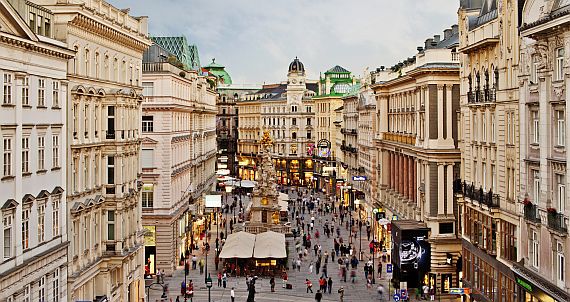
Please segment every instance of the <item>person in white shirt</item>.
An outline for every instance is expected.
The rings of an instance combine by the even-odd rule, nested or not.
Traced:
[[[234,287],[232,287],[230,292],[231,302],[235,302],[235,296]]]

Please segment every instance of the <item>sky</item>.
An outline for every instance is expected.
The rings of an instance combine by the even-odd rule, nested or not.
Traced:
[[[216,62],[225,66],[234,83],[243,84],[277,83],[286,80],[288,65],[297,56],[304,64],[309,79],[318,79],[320,73],[338,64],[351,71],[357,76],[361,76],[367,66],[372,70],[383,65],[388,67],[414,55],[418,46],[422,46],[426,39],[436,34],[443,36],[443,30],[457,23],[458,0],[218,0],[106,0],[119,8],[130,8],[132,16],[149,16],[149,34],[153,36],[174,36],[185,35],[191,44],[197,44],[202,66],[209,64],[214,57]]]

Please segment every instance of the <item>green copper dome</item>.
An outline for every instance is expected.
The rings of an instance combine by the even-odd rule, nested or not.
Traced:
[[[223,80],[223,84],[232,84],[232,80],[230,75],[229,75],[225,69],[225,66],[215,63],[215,57],[209,65],[203,67],[204,70],[217,77]]]

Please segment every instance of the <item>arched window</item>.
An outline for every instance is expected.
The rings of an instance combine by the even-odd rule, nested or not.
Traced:
[[[72,73],[77,74],[77,64],[78,60],[79,52],[78,53],[79,49],[78,46],[74,46],[75,55],[73,59]]]
[[[297,133],[296,132],[292,132],[292,139],[297,139]]]
[[[100,56],[99,52],[96,52],[95,55],[95,77],[98,78],[101,76],[100,73]]]
[[[89,49],[85,49],[85,55],[84,62],[85,74],[86,76],[90,76],[90,53]]]

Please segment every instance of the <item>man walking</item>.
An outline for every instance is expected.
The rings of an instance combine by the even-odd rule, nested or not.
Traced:
[[[231,302],[235,302],[235,294],[234,287],[232,287],[230,292]]]
[[[331,294],[333,281],[331,277],[329,277],[328,280],[327,285],[328,289],[328,293]]]

